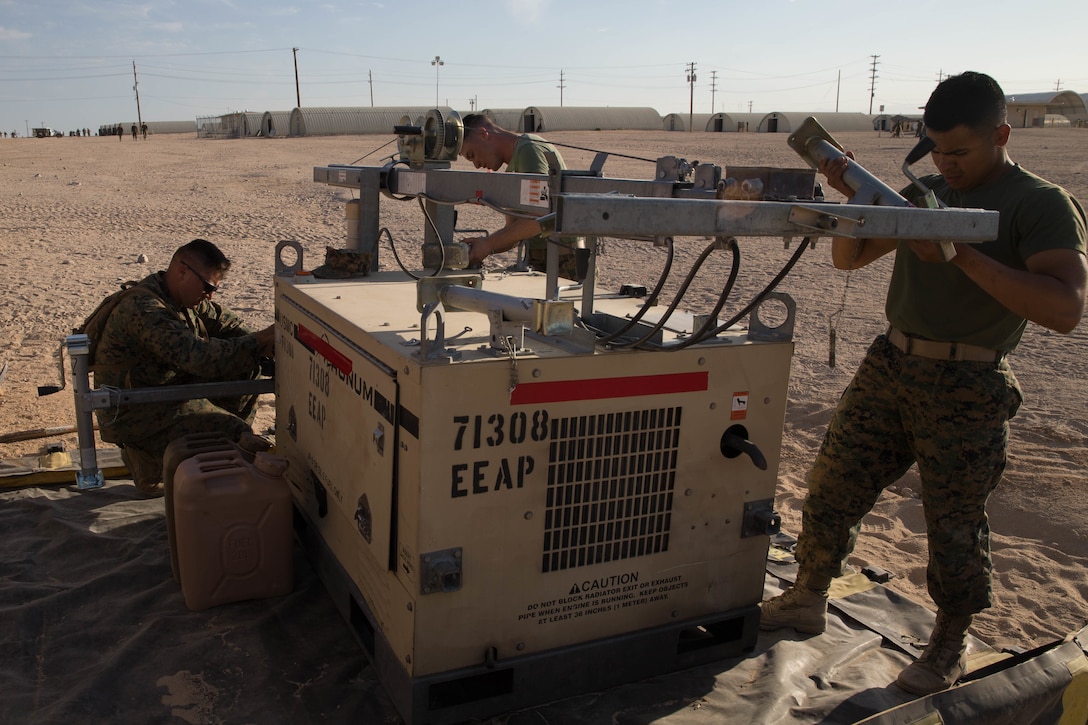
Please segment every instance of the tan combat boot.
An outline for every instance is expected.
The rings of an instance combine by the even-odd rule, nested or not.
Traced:
[[[137,490],[147,497],[158,497],[163,496],[163,463],[162,459],[133,446],[126,446],[120,450],[122,460],[129,471]]]
[[[767,631],[790,627],[801,633],[818,634],[826,630],[828,593],[831,577],[815,575],[803,571],[798,574],[796,582],[782,594],[761,604],[760,628]]]
[[[973,615],[954,616],[938,611],[935,626],[928,643],[920,657],[899,674],[896,684],[905,691],[918,695],[926,695],[949,688],[966,672],[966,635]]]

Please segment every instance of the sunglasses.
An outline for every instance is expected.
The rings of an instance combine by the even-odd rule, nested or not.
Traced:
[[[204,293],[209,296],[217,292],[219,288],[217,285],[211,283],[189,264],[183,260],[180,262],[195,275],[202,282]]]

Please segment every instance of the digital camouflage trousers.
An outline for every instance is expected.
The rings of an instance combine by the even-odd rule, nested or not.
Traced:
[[[837,577],[855,545],[863,517],[871,510],[883,490],[917,464],[928,539],[927,588],[935,604],[950,615],[973,614],[990,606],[992,598],[989,528],[985,507],[1005,468],[1009,422],[1023,401],[1019,385],[1006,360],[996,363],[942,361],[904,354],[881,335],[873,343],[839,403],[808,477],[808,495],[803,507],[803,523],[795,554],[801,567],[815,574]]]

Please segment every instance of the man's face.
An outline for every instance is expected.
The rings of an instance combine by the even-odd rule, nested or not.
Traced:
[[[204,299],[210,299],[215,292],[222,279],[222,272],[218,270],[212,270],[200,269],[198,264],[181,261],[181,270],[182,270],[177,300],[183,307],[194,308]]]
[[[485,168],[492,171],[498,171],[503,163],[486,130],[478,129],[468,129],[462,144],[461,155],[467,160],[473,163],[476,169]]]
[[[967,191],[995,178],[1003,169],[1005,158],[1003,149],[1009,138],[1010,127],[1004,124],[990,130],[982,130],[960,125],[946,131],[927,129],[926,134],[936,143],[931,157],[937,169],[944,177],[950,187],[958,191]]]

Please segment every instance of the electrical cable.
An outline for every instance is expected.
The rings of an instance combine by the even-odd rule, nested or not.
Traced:
[[[664,348],[669,351],[684,349],[692,345],[700,343],[707,339],[709,331],[732,291],[739,274],[741,260],[739,246],[736,239],[731,237],[725,242],[732,253],[732,262],[731,269],[717,303],[702,326],[697,330],[693,330],[691,336],[687,339]]]
[[[651,303],[658,299],[670,273],[674,258],[674,241],[672,237],[666,237],[667,249],[667,258],[662,272],[654,289],[638,312],[620,329],[612,333],[597,335],[598,342],[604,344],[618,338],[639,323],[651,307]]]
[[[597,150],[597,149],[552,141],[548,141],[551,145],[591,152],[598,154],[602,153],[620,158],[624,158],[652,163],[656,165],[657,159],[651,159],[630,155],[606,151]]]
[[[710,338],[726,330],[749,313],[786,277],[806,250],[812,247],[811,237],[805,237],[796,251],[779,272],[753,300],[732,318],[707,334]]]
[[[664,327],[666,323],[675,311],[697,274],[708,257],[717,247],[718,242],[716,240],[707,246],[693,264],[691,269],[678,290],[672,301],[656,324],[642,337],[636,340],[611,344],[612,348],[622,348],[637,347],[643,344]]]
[[[373,154],[398,140],[395,136],[394,138],[369,152],[368,153],[352,162],[348,165],[354,165]]]
[[[426,208],[423,196],[416,196],[421,210],[438,240],[438,245],[440,249],[440,262],[437,268],[428,276],[434,277],[440,274],[441,270],[445,268],[446,258],[446,252],[445,245],[442,241],[441,234],[434,221]]]
[[[419,280],[424,278],[415,274],[406,267],[400,258],[389,230],[385,226],[379,230],[379,237],[383,232],[389,242],[394,257],[398,265],[408,276],[415,280]]]

